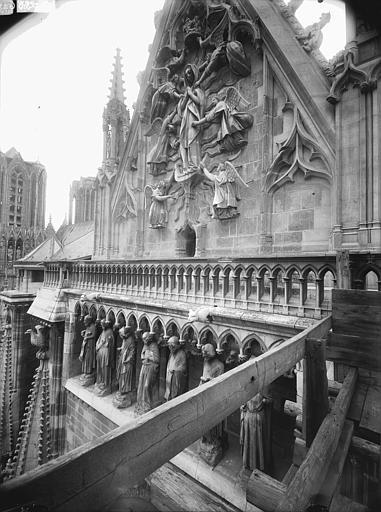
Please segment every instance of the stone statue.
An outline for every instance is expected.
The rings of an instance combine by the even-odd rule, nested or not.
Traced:
[[[172,399],[184,393],[186,388],[187,380],[187,362],[186,353],[179,343],[179,339],[176,335],[169,338],[168,343],[170,354],[167,366],[166,377],[166,389],[164,397],[167,401]]]
[[[203,162],[200,162],[200,167],[208,179],[214,182],[215,186],[215,191],[213,201],[213,208],[214,212],[212,216],[214,218],[222,220],[233,218],[239,215],[237,208],[237,203],[240,199],[240,196],[237,184],[240,184],[246,187],[249,187],[241,178],[238,173],[230,162],[226,161],[225,163],[220,163],[217,168],[217,173],[216,175],[209,172],[206,168]]]
[[[171,180],[168,184],[166,181],[162,180],[154,186],[150,187],[152,191],[151,202],[149,213],[149,227],[153,229],[165,228],[168,222],[167,199],[176,199],[176,196],[167,193],[171,185]]]
[[[145,135],[150,136],[157,133],[158,137],[157,142],[147,156],[147,163],[150,167],[151,174],[156,175],[166,171],[166,166],[169,157],[177,153],[179,146],[179,140],[176,133],[176,127],[172,122],[178,111],[174,110],[162,121],[161,119],[156,119],[149,130]]]
[[[241,417],[240,438],[241,450],[243,462],[243,469],[251,472],[255,469],[268,472],[271,467],[271,399],[266,397],[261,391],[241,407]]]
[[[116,373],[118,384],[118,390],[113,402],[116,407],[121,408],[128,407],[134,401],[135,389],[134,374],[136,349],[135,336],[131,327],[127,326],[119,329],[119,334],[122,339],[122,346],[119,348],[120,354],[117,365]]]
[[[180,81],[178,74],[174,74],[169,80],[159,87],[152,97],[150,117],[151,123],[157,118],[163,118],[167,111],[168,106],[172,100],[176,102],[183,97],[178,88]]]
[[[253,122],[253,116],[249,113],[237,110],[238,105],[242,102],[243,104],[248,105],[248,103],[240,94],[237,89],[233,87],[229,87],[226,91],[224,98],[219,101],[215,99],[209,112],[203,118],[193,122],[193,126],[197,127],[217,121],[220,126],[217,135],[217,142],[220,146],[220,152],[233,152],[238,150],[247,145],[246,130],[252,126]]]
[[[110,322],[104,319],[101,322],[102,332],[96,343],[96,381],[94,391],[95,394],[99,396],[104,396],[111,393],[112,373],[114,366],[114,335]]]
[[[327,13],[322,13],[319,22],[314,23],[308,26],[304,30],[304,36],[296,36],[302,43],[303,48],[308,52],[319,49],[323,41],[323,37],[322,30],[325,25],[329,23],[331,16],[329,12]]]
[[[155,332],[145,332],[142,337],[144,345],[141,354],[142,367],[140,373],[137,394],[137,402],[135,408],[135,414],[142,414],[151,410],[154,406],[154,387],[158,380],[159,362],[160,358],[158,345],[155,339]]]
[[[85,387],[94,384],[95,378],[96,357],[95,342],[95,323],[93,319],[90,315],[85,315],[84,320],[85,329],[80,333],[83,338],[79,359],[82,364],[82,373],[80,380],[81,385]]]
[[[211,466],[216,466],[221,459],[223,454],[223,423],[220,423],[214,427],[202,436],[199,445],[199,456]],[[217,357],[215,348],[210,342],[202,346],[202,355],[204,359],[203,372],[200,381],[200,385],[205,383],[220,375],[224,372],[224,365]]]
[[[198,74],[197,68],[191,64],[186,64],[184,71],[184,78],[186,89],[183,97],[178,104],[178,114],[181,120],[179,139],[180,146],[180,152],[183,168],[187,169],[190,167],[197,167],[200,161],[201,148],[200,147],[200,128],[194,124],[203,117],[205,99],[203,91],[196,85]]]

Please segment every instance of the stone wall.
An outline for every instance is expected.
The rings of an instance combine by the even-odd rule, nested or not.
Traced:
[[[70,392],[66,390],[67,405],[66,416],[66,447],[65,451],[67,452],[107,433],[117,427],[117,425]]]

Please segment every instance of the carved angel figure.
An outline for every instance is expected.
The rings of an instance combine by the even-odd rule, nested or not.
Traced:
[[[196,127],[217,121],[220,125],[217,136],[217,141],[220,146],[221,152],[232,152],[244,147],[247,143],[247,139],[245,131],[253,125],[253,116],[249,113],[236,110],[240,103],[247,105],[249,104],[240,94],[237,89],[233,87],[229,87],[226,91],[224,99],[219,101],[215,101],[213,106],[209,112],[202,118],[198,121],[191,123]]]
[[[233,218],[239,215],[237,208],[237,203],[240,199],[238,184],[248,188],[248,186],[242,179],[232,164],[228,160],[224,163],[220,163],[217,168],[217,174],[210,173],[206,168],[203,162],[200,163],[200,168],[208,179],[214,182],[215,186],[215,191],[213,201],[213,207],[214,213],[212,217],[221,220]]]
[[[168,222],[167,199],[176,199],[176,196],[167,193],[172,183],[172,179],[168,182],[162,180],[152,187],[147,185],[146,189],[151,189],[152,193],[151,199],[151,203],[149,213],[149,227],[153,229],[165,228]]]

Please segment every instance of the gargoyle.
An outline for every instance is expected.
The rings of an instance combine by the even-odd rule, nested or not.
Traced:
[[[188,320],[191,322],[197,322],[195,321],[204,322],[212,322],[213,320],[213,314],[216,310],[212,307],[203,307],[196,310],[190,310],[189,313]]]
[[[91,301],[101,302],[101,294],[97,292],[93,292],[93,293],[86,294],[82,294],[80,298],[80,302]]]

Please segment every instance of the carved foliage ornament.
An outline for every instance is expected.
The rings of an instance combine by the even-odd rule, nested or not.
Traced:
[[[280,143],[280,147],[279,152],[274,159],[267,173],[265,184],[265,188],[266,192],[273,192],[285,183],[289,181],[293,182],[296,171],[302,171],[306,179],[312,176],[316,176],[331,180],[332,176],[328,160],[316,143],[307,132],[303,125],[300,113],[296,107],[286,104],[285,110],[293,109],[293,123],[289,135],[285,141]]]

